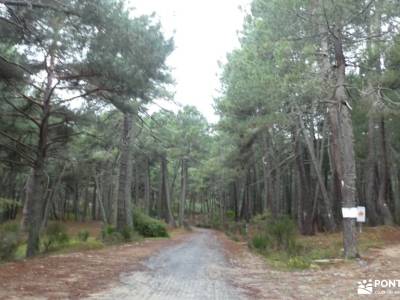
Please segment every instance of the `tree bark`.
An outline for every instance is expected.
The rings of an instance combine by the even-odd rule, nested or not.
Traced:
[[[133,227],[131,199],[132,171],[132,162],[131,151],[133,119],[133,114],[129,113],[124,113],[124,118],[122,132],[121,149],[121,153],[119,171],[119,183],[117,203],[117,227],[116,225],[118,231],[123,231],[125,227],[131,228]]]
[[[380,183],[379,187],[378,198],[377,202],[379,211],[383,219],[384,225],[393,225],[393,219],[392,214],[388,205],[388,200],[390,181],[390,168],[388,162],[388,158],[386,138],[386,134],[384,116],[381,115],[379,125],[379,144],[378,161],[379,183]]]
[[[36,155],[32,170],[32,177],[29,183],[30,187],[27,190],[27,210],[28,236],[26,256],[31,257],[38,253],[39,249],[39,238],[42,219],[42,215],[44,188],[46,180],[45,175],[45,167],[48,149],[49,129],[49,120],[51,112],[51,99],[54,90],[55,70],[55,44],[53,44],[49,52],[49,61],[47,69],[47,78],[42,105],[41,117],[39,132],[39,136]]]
[[[375,226],[379,224],[379,216],[377,210],[377,200],[376,173],[376,152],[375,129],[375,123],[372,110],[369,112],[368,123],[368,135],[367,139],[368,143],[368,153],[366,163],[366,170],[365,174],[366,178],[366,192],[365,196],[368,221],[369,225]],[[372,93],[372,87],[370,84],[367,93]]]
[[[332,134],[335,135],[339,147],[335,151],[335,157],[339,159],[335,161],[337,173],[341,184],[342,206],[345,208],[351,208],[356,206],[355,193],[356,195],[356,171],[354,149],[354,144],[352,120],[350,112],[351,108],[347,95],[345,86],[346,76],[346,64],[343,49],[342,34],[340,24],[336,24],[335,36],[333,37],[336,63],[336,85],[334,95],[335,104],[329,108],[335,118],[332,124],[333,131]],[[356,226],[356,218],[343,218],[343,229],[344,253],[346,258],[354,258],[358,256]]]
[[[146,156],[145,162],[145,166],[144,183],[144,210],[146,214],[149,214],[150,212],[150,194],[151,190],[150,175],[150,171],[149,160]]]
[[[67,166],[67,164],[64,164],[62,169],[59,175],[58,176],[56,181],[53,186],[49,196],[46,203],[45,208],[42,224],[42,228],[46,227],[47,225],[48,220],[49,216],[50,208],[53,203],[54,199],[55,196],[58,191],[61,184],[61,181]]]
[[[103,224],[109,224],[109,221],[107,217],[106,211],[104,206],[102,188],[100,181],[100,179],[101,175],[95,175],[94,180],[95,178],[95,183],[96,187],[95,192],[96,190],[96,195],[97,203],[99,204],[99,208]]]
[[[187,162],[185,158],[183,158],[181,164],[181,193],[180,197],[179,214],[179,226],[183,226],[184,219],[185,205],[186,200],[187,180],[188,171],[187,168]]]
[[[295,148],[297,171],[299,180],[298,201],[298,214],[300,229],[303,235],[314,235],[313,220],[313,216],[312,214],[313,210],[313,206],[312,199],[310,191],[310,184],[305,170],[304,163],[303,147],[301,143],[299,134],[296,129],[294,132],[295,144],[294,142]]]
[[[274,195],[273,190],[272,171],[273,167],[270,153],[271,149],[271,144],[270,137],[269,133],[265,133],[263,140],[264,154],[263,159],[262,157],[263,167],[264,192],[263,210],[268,210],[271,214],[273,211]]]
[[[165,220],[169,225],[176,226],[175,221],[172,214],[171,203],[171,196],[169,187],[168,172],[167,161],[166,157],[162,155],[161,158],[161,183],[160,198],[160,202],[161,218]]]
[[[300,126],[302,130],[310,156],[311,156],[311,160],[316,176],[318,180],[319,187],[323,197],[324,204],[326,211],[326,219],[327,223],[326,226],[329,231],[334,231],[336,227],[334,220],[331,206],[331,202],[329,198],[328,194],[323,178],[321,170],[321,166],[317,159],[314,148],[313,144],[308,135],[301,115],[299,115],[299,120]]]
[[[92,219],[94,222],[97,218],[96,213],[97,212],[96,205],[97,186],[96,181],[94,183],[92,197],[92,202],[91,213]]]

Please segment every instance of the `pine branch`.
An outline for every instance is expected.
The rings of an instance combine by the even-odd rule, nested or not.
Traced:
[[[15,110],[27,118],[40,128],[41,125],[38,120],[37,120],[33,117],[27,113],[20,109],[11,102],[9,101],[5,98],[2,99],[8,104]]]

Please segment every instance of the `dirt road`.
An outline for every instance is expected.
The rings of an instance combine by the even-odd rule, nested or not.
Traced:
[[[7,299],[17,300],[66,299],[170,299],[184,300],[197,299],[286,299],[290,300],[305,299],[315,300],[324,299],[361,299],[357,294],[358,281],[369,279],[400,279],[400,244],[396,243],[380,248],[372,249],[366,253],[361,261],[357,260],[316,268],[287,272],[272,268],[266,262],[264,258],[249,251],[246,243],[233,242],[222,233],[210,230],[196,229],[192,232],[178,231],[169,239],[150,239],[140,242],[109,247],[103,249],[45,256],[27,260],[12,262],[0,265],[0,300]],[[390,289],[376,288],[373,295],[369,295],[367,299],[399,299],[398,294],[389,295]]]
[[[240,299],[246,299],[243,293],[236,287],[232,284],[230,276],[231,265],[227,260],[223,252],[223,247],[214,232],[206,230],[196,229],[193,235],[182,243],[176,246],[170,247],[144,261],[142,270],[127,274],[121,275],[119,283],[112,289],[98,294],[92,295],[91,299],[183,299],[188,300],[193,299],[227,299],[231,300]]]

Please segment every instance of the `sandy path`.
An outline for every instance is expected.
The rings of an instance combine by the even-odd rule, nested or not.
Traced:
[[[210,299],[227,299],[231,300],[240,299],[245,299],[245,297],[238,288],[231,284],[230,272],[231,266],[225,257],[222,245],[213,231],[197,229],[189,238],[179,245],[167,248],[143,262],[143,268],[139,271],[122,275],[120,277],[120,282],[112,289],[98,294],[92,295],[91,299],[182,299],[186,300],[195,299],[203,300]]]
[[[0,299],[30,299],[82,299],[93,293],[108,289],[119,280],[121,274],[132,272],[139,269],[142,261],[173,245],[178,245],[191,235],[184,232],[175,232],[171,239],[146,240],[141,242],[108,247],[98,250],[84,251],[39,257],[31,259],[0,264]]]

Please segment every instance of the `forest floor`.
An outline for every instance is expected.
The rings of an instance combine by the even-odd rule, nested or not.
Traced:
[[[70,253],[54,254],[7,263],[0,265],[0,299],[82,299],[109,286],[110,283],[118,282],[120,274],[136,271],[141,268],[140,262],[164,248],[181,243],[189,233],[182,230],[176,230],[171,233],[171,239],[148,239],[138,242],[114,246],[110,246],[97,250],[75,251]],[[71,224],[69,232],[74,232],[80,230],[80,225],[75,226]],[[97,234],[99,230],[96,225],[92,224],[91,233]]]
[[[333,263],[300,271],[285,271],[271,267],[265,258],[249,251],[247,244],[233,241],[221,233],[210,230],[196,229],[192,232],[175,231],[170,239],[157,239],[94,250],[52,255],[0,265],[0,299],[80,299],[84,298],[97,299],[279,299],[359,299],[363,297],[357,295],[358,282],[366,279],[379,280],[400,280],[400,229],[380,230],[385,244],[364,251],[362,260],[348,261],[337,260]],[[400,289],[379,287],[367,299],[399,299]],[[325,242],[325,237],[311,237],[310,242],[320,243]]]
[[[357,260],[347,261],[338,259],[326,264],[316,265],[307,270],[289,271],[280,270],[274,267],[262,256],[249,251],[246,243],[239,243],[224,239],[225,248],[229,250],[230,263],[235,266],[232,270],[236,285],[246,289],[250,299],[306,299],[310,300],[325,299],[360,299],[364,298],[371,299],[400,299],[400,286],[394,288],[374,287],[371,295],[358,295],[358,284],[364,280],[400,280],[400,228],[387,227],[389,228],[370,228],[363,238],[372,238],[379,235],[380,243],[372,242],[374,246],[361,252],[362,258]],[[320,235],[304,238],[311,243],[320,243],[324,245],[338,240],[340,234]]]

